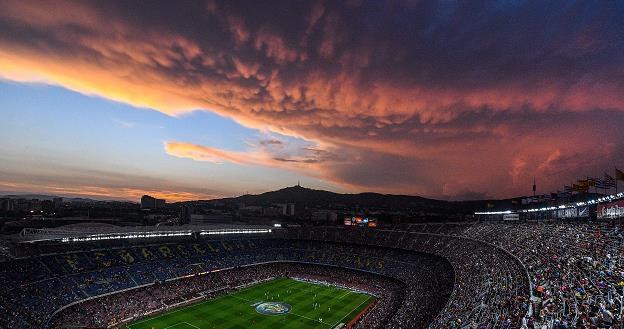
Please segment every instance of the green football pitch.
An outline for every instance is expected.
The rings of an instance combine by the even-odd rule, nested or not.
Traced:
[[[159,315],[141,320],[127,325],[126,329],[171,329],[254,328],[264,329],[273,328],[339,328],[348,323],[376,299],[372,296],[332,286],[300,281],[288,278],[280,278],[251,286],[235,292],[163,313]]]

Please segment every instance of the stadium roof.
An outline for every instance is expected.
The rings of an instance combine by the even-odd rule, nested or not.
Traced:
[[[55,228],[25,228],[18,234],[8,236],[7,239],[14,242],[23,243],[31,243],[45,241],[73,242],[141,238],[149,238],[183,236],[189,236],[195,233],[202,235],[237,234],[251,234],[270,233],[274,228],[273,226],[261,225],[238,225],[234,224],[200,225],[164,226],[127,226],[123,227],[111,225],[81,225],[68,225]]]

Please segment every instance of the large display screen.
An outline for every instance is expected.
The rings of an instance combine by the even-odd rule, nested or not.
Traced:
[[[359,216],[354,216],[352,217],[345,217],[344,220],[344,225],[349,226],[371,227],[377,227],[377,220],[378,219],[374,218]]]

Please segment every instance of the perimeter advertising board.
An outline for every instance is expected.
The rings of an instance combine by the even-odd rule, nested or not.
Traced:
[[[624,218],[624,200],[620,200],[614,202],[598,205],[597,210],[597,219],[615,219]]]
[[[566,219],[585,218],[590,216],[590,211],[589,207],[585,206],[586,207],[578,207],[561,209],[553,210],[552,213],[552,218],[562,219]]]

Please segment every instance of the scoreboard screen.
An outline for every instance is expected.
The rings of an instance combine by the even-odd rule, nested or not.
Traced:
[[[345,217],[344,220],[344,225],[347,226],[372,227],[377,227],[377,219],[375,218],[366,217],[358,216],[354,216],[352,217]]]

